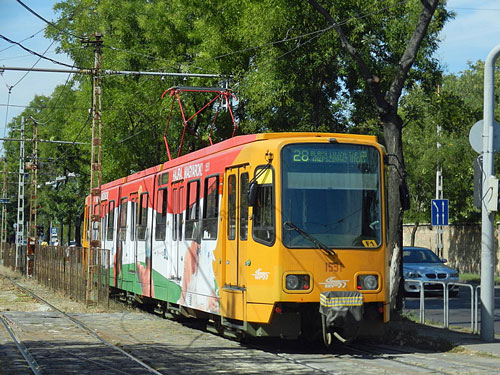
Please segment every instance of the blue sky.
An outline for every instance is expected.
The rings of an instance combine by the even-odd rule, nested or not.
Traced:
[[[442,44],[436,55],[449,73],[457,73],[467,68],[468,61],[474,62],[479,59],[484,60],[492,48],[500,43],[500,2],[496,0],[448,0],[448,7],[457,13],[456,18],[447,24],[441,36]],[[61,73],[38,73],[32,72],[22,79],[25,72],[5,71],[0,78],[0,136],[4,135],[5,124],[22,112],[24,106],[28,105],[35,95],[50,95],[56,86],[65,82],[69,75]],[[42,54],[50,46],[51,41],[43,38],[45,23],[30,13],[14,0],[0,0],[0,33],[12,40],[19,42],[35,34],[35,36],[22,42],[24,46]],[[0,66],[32,67],[38,58],[15,46],[0,39]],[[23,2],[43,17],[49,20],[57,19],[51,7],[58,1],[52,0],[24,0]],[[49,49],[45,56],[62,62],[71,63],[66,56],[55,54],[55,43]],[[59,66],[49,62],[41,60],[35,67],[58,68]],[[9,86],[14,86],[9,97],[8,90]],[[9,101],[10,107],[5,106]]]

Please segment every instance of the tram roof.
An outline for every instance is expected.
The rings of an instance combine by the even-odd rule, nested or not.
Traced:
[[[154,174],[158,173],[164,170],[173,168],[207,156],[225,150],[251,143],[255,141],[268,140],[282,138],[315,138],[319,137],[326,138],[337,138],[367,140],[377,142],[376,136],[344,133],[331,133],[309,132],[283,132],[281,133],[263,133],[237,136],[184,155],[163,163],[118,179],[102,185],[102,188],[109,188]]]

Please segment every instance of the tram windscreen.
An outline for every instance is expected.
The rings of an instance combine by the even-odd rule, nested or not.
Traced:
[[[282,150],[282,240],[287,248],[315,248],[314,244],[298,230],[292,230],[294,226],[331,248],[378,247],[381,243],[381,194],[380,171],[380,154],[375,147],[360,145],[332,143],[287,144]],[[283,225],[288,222],[294,225]]]

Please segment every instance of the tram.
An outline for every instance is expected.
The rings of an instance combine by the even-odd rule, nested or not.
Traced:
[[[268,133],[238,136],[103,185],[99,202],[86,198],[85,218],[87,223],[90,203],[101,216],[101,246],[111,251],[110,287],[157,305],[170,313],[209,320],[219,332],[234,332],[240,335],[280,337],[284,338],[321,337],[328,346],[334,337],[349,338],[366,322],[387,322],[389,318],[389,263],[386,238],[387,221],[384,182],[384,149],[374,136],[326,133]],[[88,246],[91,232],[84,228],[84,246]]]

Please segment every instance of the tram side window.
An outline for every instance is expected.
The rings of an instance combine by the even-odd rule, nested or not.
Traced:
[[[275,237],[275,224],[274,207],[273,170],[269,167],[266,172],[261,172],[262,168],[258,168],[255,173],[257,175],[261,174],[258,180],[259,184],[258,186],[256,203],[253,207],[253,238],[258,242],[269,244],[274,243]]]
[[[156,212],[155,238],[156,241],[161,241],[165,240],[166,236],[167,211],[168,191],[165,187],[165,189],[158,190],[157,197],[158,207],[162,210]]]
[[[228,176],[228,208],[227,235],[229,240],[234,240],[236,236],[236,196],[237,198],[236,191],[236,175],[233,174]]]
[[[240,211],[240,240],[247,240],[248,238],[248,194],[247,194],[249,182],[249,177],[248,173],[243,173],[240,177],[240,206],[241,204]]]
[[[127,219],[127,198],[122,198],[120,202],[119,226],[118,239],[121,241],[126,241]]]
[[[136,225],[138,213],[137,210],[137,193],[131,193],[130,198],[131,217],[130,228],[131,228],[130,233],[130,240],[134,242],[136,235],[136,229],[137,231]]]
[[[147,225],[148,212],[149,198],[149,193],[143,193],[140,197],[140,203],[137,221],[137,240],[143,241],[146,239]]]
[[[113,240],[114,234],[114,217],[115,201],[113,200],[109,202],[109,209],[107,217],[106,236],[106,240],[111,241]]]
[[[185,239],[194,239],[199,238],[199,204],[200,180],[195,180],[191,181],[187,184],[187,197],[186,216],[187,214],[185,225]]]
[[[107,201],[105,202],[101,202],[101,210],[103,214],[103,215],[101,218],[101,239],[104,240],[106,239],[107,223],[108,213],[109,215],[108,208],[108,203]]]
[[[97,221],[93,221],[92,236],[92,240],[96,240],[98,239],[99,227],[99,222]],[[100,216],[100,207],[97,203],[95,206],[94,204],[93,215],[98,215],[99,218]]]
[[[173,189],[173,198],[172,202],[174,215],[173,216],[172,237],[173,241],[182,241],[182,222],[183,224],[182,215],[183,217],[182,208],[182,204],[181,202],[184,195],[184,186],[180,186],[182,187]]]
[[[219,175],[205,178],[204,191],[204,198],[203,221],[203,239],[217,239],[218,223],[218,197]]]

